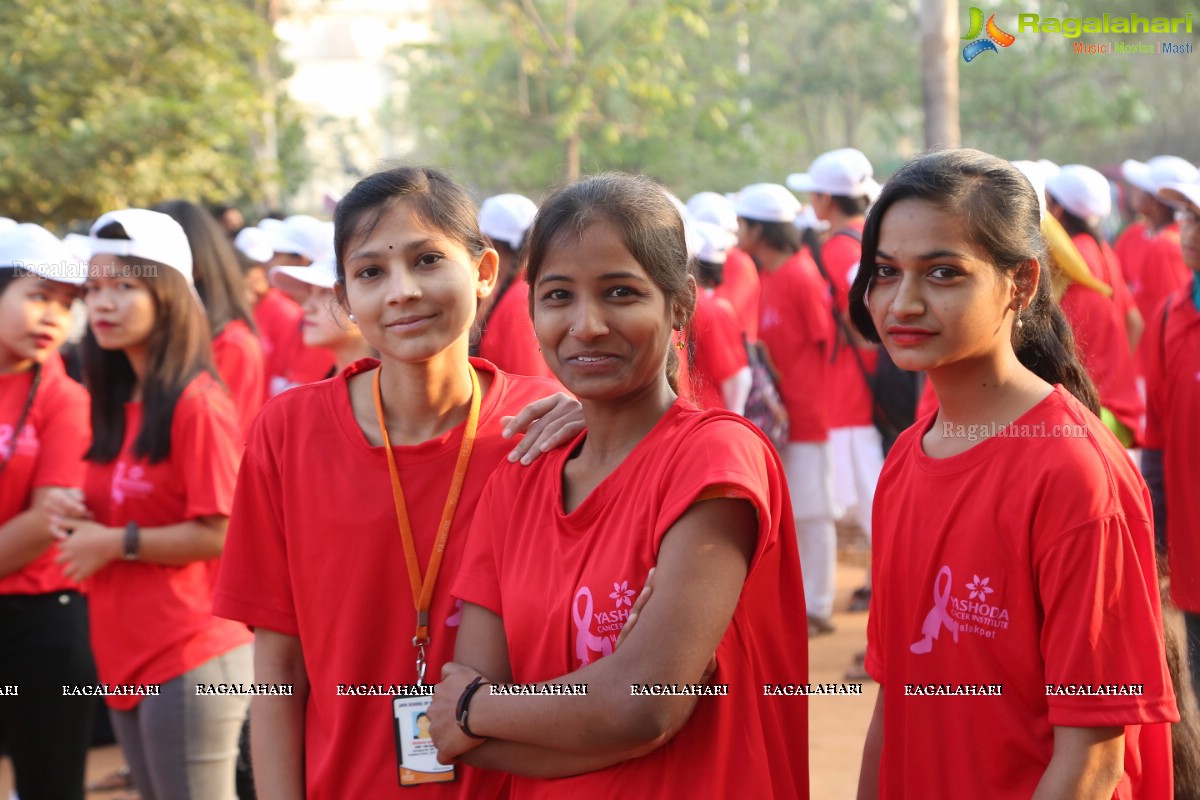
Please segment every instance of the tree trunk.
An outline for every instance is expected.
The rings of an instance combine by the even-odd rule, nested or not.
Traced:
[[[958,0],[920,0],[920,18],[922,49],[922,81],[925,124],[925,147],[930,150],[959,147],[961,143],[959,118],[958,63],[959,49]]]

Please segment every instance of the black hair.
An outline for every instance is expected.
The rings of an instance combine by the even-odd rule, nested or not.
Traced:
[[[683,219],[661,185],[646,177],[613,172],[591,176],[558,190],[543,203],[527,236],[524,249],[525,272],[531,287],[535,286],[548,251],[566,235],[582,236],[589,226],[600,220],[610,223],[618,232],[625,247],[664,294],[668,305],[680,313],[678,320],[685,328],[697,306],[694,285],[689,279],[689,263]],[[664,367],[672,390],[678,392],[679,362],[675,347],[668,344]],[[537,293],[530,291],[530,314],[534,315]]]
[[[240,320],[256,334],[257,328],[245,295],[245,283],[235,250],[225,230],[213,215],[200,206],[185,200],[179,199],[156,204],[151,209],[171,216],[185,230],[193,258],[193,279],[196,290],[203,303],[213,337],[218,336],[231,321]]]
[[[157,463],[169,457],[171,448],[171,429],[176,403],[187,385],[202,372],[208,372],[216,381],[221,381],[213,365],[208,323],[185,277],[175,268],[148,259],[113,256],[120,267],[136,267],[145,273],[144,281],[154,299],[155,323],[148,339],[146,366],[141,389],[143,408],[141,428],[133,445],[133,455]],[[125,437],[125,403],[130,400],[138,381],[126,354],[119,350],[105,350],[100,347],[90,327],[82,342],[85,384],[90,394],[93,438],[84,460],[106,464],[119,456]],[[94,234],[100,239],[129,239],[120,223],[111,223]]]
[[[345,286],[345,261],[351,241],[368,237],[390,209],[403,201],[409,202],[419,220],[459,243],[476,259],[491,246],[479,229],[476,208],[467,191],[444,173],[434,168],[401,166],[376,173],[361,179],[338,203],[335,213],[335,246],[337,282]]]
[[[0,267],[0,296],[4,293],[12,282],[17,278],[18,272],[17,267],[8,266]]]
[[[707,288],[714,288],[723,284],[724,280],[724,263],[708,262],[698,258],[694,260],[694,269],[697,280],[701,285]]]
[[[854,197],[842,195],[830,195],[831,199],[838,210],[844,215],[850,217],[856,217],[863,216],[866,212],[870,205],[870,199],[866,195]]]
[[[972,149],[952,149],[926,154],[909,161],[889,179],[867,217],[863,232],[861,266],[849,291],[849,313],[856,328],[868,341],[881,342],[864,300],[872,280],[882,220],[892,205],[907,198],[924,201],[955,217],[970,241],[989,258],[999,272],[1020,281],[1021,268],[1033,260],[1049,265],[1040,229],[1040,210],[1036,193],[1028,179],[1008,161]],[[1096,389],[1076,354],[1073,333],[1060,307],[1052,297],[1049,276],[1044,272],[1027,310],[1022,314],[1023,326],[1013,326],[1013,348],[1021,363],[1048,383],[1061,384],[1096,415],[1100,407]]]
[[[742,217],[747,225],[759,227],[763,244],[775,250],[790,253],[796,253],[801,248],[801,235],[799,230],[792,222],[768,221],[761,221]]]

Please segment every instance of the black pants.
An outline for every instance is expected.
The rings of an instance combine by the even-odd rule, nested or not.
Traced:
[[[95,705],[91,697],[63,697],[63,685],[95,684],[96,676],[88,636],[86,600],[77,591],[39,595],[0,595],[0,736],[13,762],[17,794],[30,800],[83,800],[85,767]]]

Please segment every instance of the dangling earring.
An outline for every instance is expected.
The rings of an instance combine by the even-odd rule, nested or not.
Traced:
[[[687,347],[682,332],[682,326],[678,324],[675,328],[678,334],[675,345],[676,348],[681,351]]]
[[[1021,317],[1022,306],[1019,300],[1015,310],[1015,325],[1017,329],[1021,329],[1024,325],[1024,321]]]

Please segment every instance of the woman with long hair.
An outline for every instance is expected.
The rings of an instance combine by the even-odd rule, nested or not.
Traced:
[[[974,150],[949,150],[918,157],[893,174],[867,218],[863,239],[863,262],[851,288],[850,316],[861,334],[884,345],[899,368],[927,371],[941,408],[902,434],[888,456],[876,493],[872,560],[873,586],[865,667],[881,688],[865,746],[859,798],[958,797],[981,793],[992,798],[1166,798],[1171,796],[1171,723],[1179,719],[1167,667],[1147,488],[1119,443],[1099,419],[1097,393],[1075,353],[1071,328],[1050,294],[1037,196],[1030,182],[1011,163]]]

